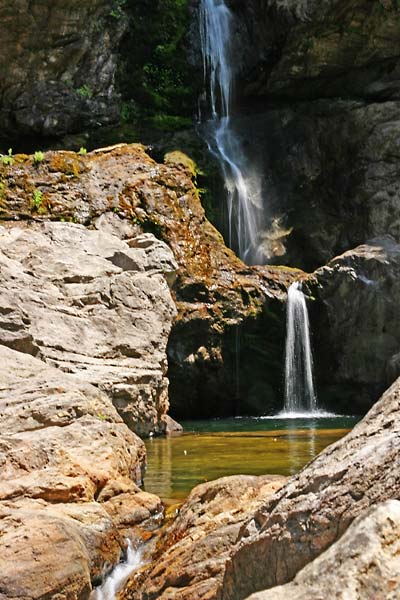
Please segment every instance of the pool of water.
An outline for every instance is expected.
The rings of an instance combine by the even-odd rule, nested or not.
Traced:
[[[159,495],[166,504],[181,502],[195,485],[227,475],[242,474],[274,474],[291,475],[298,471],[326,447],[346,434],[359,419],[359,417],[327,416],[320,415],[309,418],[245,418],[188,422],[182,423],[185,431],[182,435],[166,438],[154,438],[146,441],[148,464],[145,480],[145,490]]]

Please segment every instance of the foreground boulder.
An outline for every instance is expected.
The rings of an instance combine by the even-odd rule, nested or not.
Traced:
[[[164,600],[176,598],[183,600],[192,600],[212,598],[221,584],[226,563],[232,546],[235,542],[241,527],[251,513],[272,494],[283,485],[285,478],[281,476],[266,476],[258,477],[241,475],[222,478],[215,481],[199,485],[192,491],[172,526],[166,532],[151,563],[132,577],[121,598],[140,600],[160,599]]]
[[[238,544],[233,550],[226,571],[220,597],[224,600],[239,600],[256,591],[283,584],[293,579],[297,572],[314,559],[341,537],[353,520],[373,505],[391,498],[400,500],[400,380],[398,379],[366,416],[348,435],[325,450],[257,511],[254,516],[242,530]]]
[[[0,345],[0,369],[1,373],[0,410],[1,429],[0,438],[0,534],[2,542],[0,561],[0,598],[43,599],[61,593],[68,597],[85,598],[105,569],[117,561],[126,536],[141,538],[140,526],[150,526],[161,510],[160,500],[155,496],[141,492],[136,483],[140,482],[145,460],[145,445],[124,423],[106,394],[72,374],[63,372],[30,355]]]
[[[390,235],[372,240],[333,259],[324,267],[316,271],[310,282],[311,295],[318,301],[310,303],[316,357],[317,377],[321,394],[339,412],[343,410],[355,414],[363,413],[400,374],[400,323],[395,298],[400,296],[400,246]]]
[[[275,587],[271,590],[254,594],[247,600],[321,600],[331,597],[333,590],[337,600],[357,599],[362,600],[394,600],[400,596],[400,501],[390,500],[373,508],[354,521],[342,538],[324,553],[301,571],[292,582],[284,586]]]

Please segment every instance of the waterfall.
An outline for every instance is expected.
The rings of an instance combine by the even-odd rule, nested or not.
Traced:
[[[317,401],[314,388],[313,373],[313,365],[308,314],[306,300],[301,288],[301,283],[295,282],[289,287],[287,306],[287,327],[285,373],[285,400],[284,411],[288,413],[314,413],[317,408]]]
[[[107,577],[102,585],[95,590],[93,596],[93,600],[115,600],[118,593],[131,574],[143,564],[142,553],[142,548],[135,549],[130,541],[128,539],[127,555],[125,561],[117,565]]]
[[[207,98],[211,117],[204,127],[204,136],[210,151],[220,163],[227,193],[228,239],[229,246],[234,249],[242,260],[254,264],[264,261],[260,237],[263,218],[261,180],[257,172],[249,163],[240,140],[233,130],[231,118],[232,98],[236,74],[234,66],[232,34],[234,22],[234,16],[223,0],[200,0],[199,18],[200,26],[200,38]]]

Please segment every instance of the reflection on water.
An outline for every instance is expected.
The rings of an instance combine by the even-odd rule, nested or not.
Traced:
[[[240,474],[275,474],[290,475],[297,472],[327,446],[341,437],[351,429],[358,419],[354,417],[333,417],[327,418],[293,419],[239,419],[184,423],[186,433],[178,437],[153,439],[146,442],[148,457],[148,468],[145,479],[145,490],[159,495],[167,504],[182,501],[193,487],[199,483],[227,475]]]

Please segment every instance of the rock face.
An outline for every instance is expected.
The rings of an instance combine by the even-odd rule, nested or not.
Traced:
[[[311,303],[311,319],[314,335],[318,385],[320,396],[338,411],[345,410],[356,414],[362,412],[373,403],[380,393],[400,375],[400,358],[399,354],[400,332],[396,298],[400,292],[397,288],[400,274],[400,247],[391,236],[372,240],[330,261],[327,266],[316,271],[310,284],[311,293],[317,301]]]
[[[399,99],[399,87],[398,83],[400,52],[399,40],[400,28],[397,3],[391,0],[378,0],[372,3],[362,0],[350,0],[344,5],[341,0],[305,0],[301,2],[294,0],[228,0],[238,17],[238,28],[242,41],[242,77],[247,83],[245,90],[246,95],[281,98],[362,97],[381,99]]]
[[[384,599],[395,600],[400,595],[400,546],[400,502],[393,499],[370,509],[365,515],[355,520],[340,540],[318,558],[300,572],[292,582],[284,586],[275,587],[271,590],[254,594],[247,600],[324,600],[330,597],[334,589],[336,600],[345,600],[349,598],[368,600]]]
[[[75,374],[66,373],[26,353],[0,345],[1,382],[0,403],[1,432],[0,437],[0,532],[2,543],[0,562],[0,598],[42,599],[54,596],[87,598],[93,583],[101,577],[103,570],[118,560],[124,536],[141,537],[137,525],[143,527],[162,510],[158,497],[140,491],[134,481],[140,481],[145,459],[145,445],[123,422],[107,395]],[[18,331],[9,321],[11,331]],[[127,515],[126,502],[131,509]]]
[[[0,304],[1,308],[0,343],[16,350],[34,355],[64,371],[76,374],[80,381],[94,384],[107,393],[130,428],[140,434],[163,431],[165,426],[163,420],[168,408],[168,382],[165,376],[167,368],[165,350],[175,309],[167,284],[162,274],[162,265],[155,238],[148,239],[145,248],[140,248],[140,238],[135,242],[137,247],[131,248],[124,242],[103,232],[88,231],[81,225],[62,223],[45,223],[35,229],[0,228],[0,258],[2,267],[0,278]],[[169,260],[170,272],[175,267],[171,252],[164,246],[161,255],[164,261]]]
[[[400,428],[399,424],[400,398],[400,380],[397,380],[368,414],[348,435],[325,450],[258,510],[241,532],[241,540],[234,550],[225,572],[223,587],[220,596],[224,600],[239,600],[254,592],[283,584],[293,579],[297,572],[314,559],[341,537],[353,520],[371,506],[389,499],[400,499]]]
[[[81,156],[71,152],[46,153],[42,162],[35,165],[31,157],[17,156],[13,165],[0,165],[0,173],[3,185],[0,203],[0,214],[8,220],[19,219],[37,220],[54,219],[74,220],[127,239],[132,252],[148,252],[146,238],[131,239],[144,232],[153,232],[171,248],[178,265],[177,277],[173,289],[178,312],[168,346],[169,369],[172,382],[170,393],[174,414],[177,418],[240,413],[262,414],[280,406],[282,377],[280,360],[283,350],[284,301],[287,287],[294,279],[305,275],[299,271],[282,268],[248,268],[225,246],[221,236],[206,218],[193,182],[194,167],[190,160],[179,152],[167,155],[165,164],[158,164],[147,155],[143,147],[136,145],[120,145]],[[158,259],[165,264],[164,271],[174,277],[168,259]],[[129,268],[119,263],[119,250],[116,249],[115,265],[119,268]],[[33,204],[39,193],[39,207]]]
[[[50,136],[63,134],[67,132],[82,131],[85,127],[109,123],[118,119],[119,115],[115,101],[114,78],[116,66],[116,50],[126,25],[122,10],[122,3],[99,0],[84,2],[77,0],[43,2],[38,0],[31,2],[20,0],[12,4],[2,0],[0,4],[0,70],[2,74],[0,86],[0,128],[3,136],[29,135]]]
[[[235,542],[241,527],[251,513],[283,484],[285,478],[278,476],[253,477],[249,476],[232,476],[196,486],[184,504],[171,528],[167,530],[156,555],[150,565],[133,577],[121,597],[128,599],[143,600],[158,599],[163,600],[177,598],[184,600],[196,600],[212,598],[220,586],[231,547]]]

